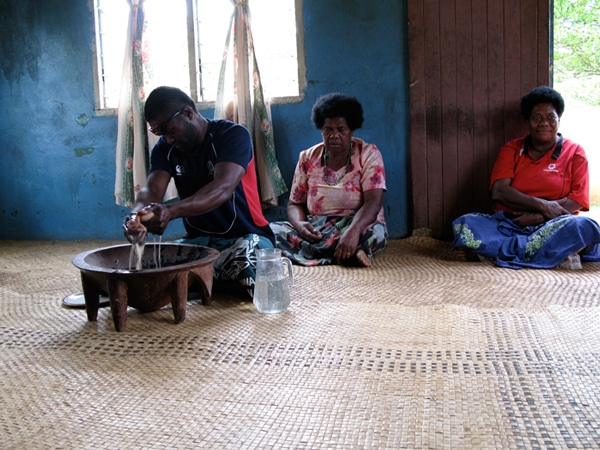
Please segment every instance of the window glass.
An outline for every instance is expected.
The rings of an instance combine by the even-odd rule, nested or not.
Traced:
[[[227,0],[196,0],[197,21],[195,30],[188,30],[188,24],[194,24],[193,20],[187,21],[187,0],[145,0],[144,9],[146,16],[149,47],[145,50],[150,54],[153,85],[173,85],[193,94],[195,83],[189,79],[194,76],[200,85],[198,101],[215,101],[222,55],[225,47],[225,40],[234,6]],[[295,0],[250,0],[252,30],[258,63],[265,94],[271,97],[293,97],[299,95],[296,18]],[[95,0],[96,20],[96,42],[99,109],[113,109],[118,107],[118,103],[129,13],[129,6],[125,0]],[[197,46],[199,63],[191,72],[189,68],[190,52],[192,45]],[[189,36],[195,36],[197,43],[189,45]]]

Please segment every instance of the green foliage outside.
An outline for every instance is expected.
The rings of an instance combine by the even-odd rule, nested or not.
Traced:
[[[589,105],[600,106],[600,0],[554,0],[554,58],[553,71],[555,88],[565,96]]]

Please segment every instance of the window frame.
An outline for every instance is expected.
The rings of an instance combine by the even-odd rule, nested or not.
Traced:
[[[197,12],[195,0],[185,0],[187,12],[186,24],[188,33],[188,60],[190,84],[190,96],[195,99],[200,98],[201,80],[201,74],[199,49],[200,41],[195,36],[199,36],[197,25]],[[299,94],[295,96],[272,97],[269,101],[273,104],[297,103],[303,100],[305,90],[307,86],[304,38],[303,7],[303,0],[294,0],[295,8],[296,34],[296,52],[298,76],[298,88]],[[103,103],[101,89],[102,83],[100,71],[104,55],[98,51],[98,33],[100,20],[95,1],[92,1],[91,13],[93,14],[94,26],[92,38],[92,61],[94,92],[94,115],[99,116],[108,116],[117,115],[118,108],[102,107]],[[199,110],[214,109],[215,101],[195,101]]]

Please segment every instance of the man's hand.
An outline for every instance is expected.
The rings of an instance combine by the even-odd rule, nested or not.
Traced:
[[[153,234],[162,236],[168,225],[171,219],[171,215],[168,208],[164,205],[156,203],[152,203],[141,210],[138,214],[142,214],[141,220],[144,224],[149,232]]]
[[[139,244],[144,243],[147,237],[147,228],[142,222],[147,222],[155,216],[154,212],[152,210],[152,205],[143,208],[137,212],[131,213],[126,217],[123,225],[124,235],[128,241],[134,244]]]

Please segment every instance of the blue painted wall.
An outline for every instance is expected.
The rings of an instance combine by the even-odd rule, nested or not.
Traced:
[[[122,239],[121,224],[127,210],[114,203],[116,117],[94,115],[93,56],[92,49],[94,24],[90,1],[79,0],[0,0],[0,209],[0,239],[31,240]],[[365,123],[354,135],[378,145],[384,156],[388,179],[385,208],[391,238],[400,238],[410,234],[409,123],[406,1],[386,0],[303,0],[307,87],[302,102],[271,105],[278,157],[283,174],[289,186],[299,152],[319,141],[321,137],[310,121],[311,108],[318,95],[339,90],[358,97],[365,111]],[[178,222],[169,225],[165,238],[179,237],[184,229]],[[282,206],[268,211],[266,215],[272,221],[286,217]],[[209,118],[213,111],[201,111]]]

